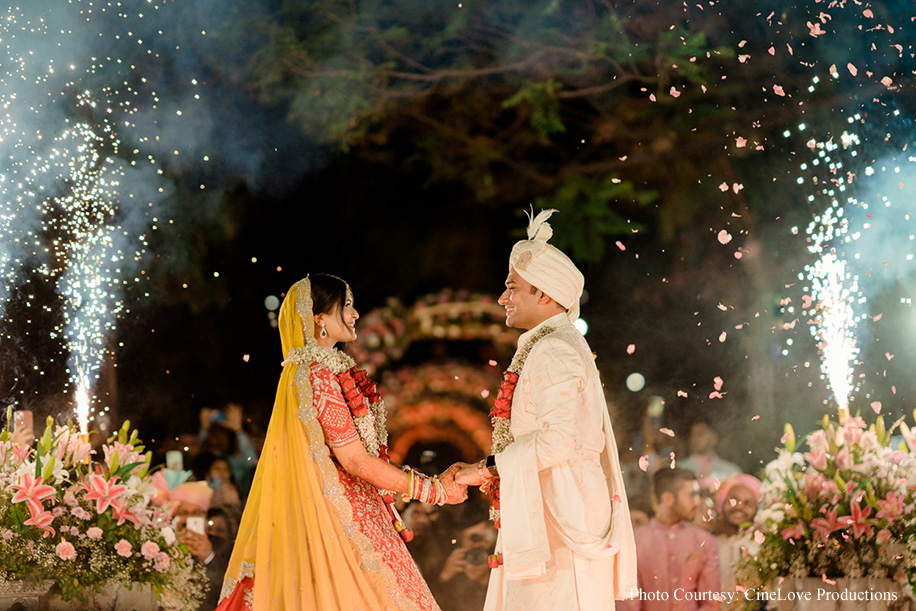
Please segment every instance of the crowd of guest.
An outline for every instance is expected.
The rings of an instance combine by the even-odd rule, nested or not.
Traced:
[[[638,447],[628,447],[621,450],[637,549],[637,573],[639,592],[632,600],[618,602],[618,608],[627,611],[712,610],[745,608],[734,571],[742,553],[741,527],[752,523],[757,513],[761,482],[717,454],[718,434],[709,422],[701,420],[690,424],[687,436],[687,458],[674,449],[679,440],[668,431],[658,435],[658,422],[651,431],[647,419],[637,438]],[[738,593],[730,600],[721,593]]]

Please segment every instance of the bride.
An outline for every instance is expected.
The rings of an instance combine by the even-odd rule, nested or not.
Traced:
[[[458,503],[466,499],[466,487],[455,484],[452,469],[432,478],[413,471],[406,472],[388,463],[384,405],[365,371],[358,370],[350,357],[334,347],[337,343],[355,340],[357,315],[349,286],[338,277],[315,274],[296,283],[287,294],[280,310],[279,323],[284,360],[276,398],[264,445],[225,578],[218,610],[394,609],[439,610],[401,538],[408,533],[394,508],[395,493],[432,504]]]

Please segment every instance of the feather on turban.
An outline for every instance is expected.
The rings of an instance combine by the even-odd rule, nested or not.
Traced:
[[[550,209],[542,211],[535,216],[529,215],[529,224],[527,230],[528,239],[517,242],[511,251],[509,263],[510,269],[514,269],[525,280],[566,308],[570,322],[575,322],[579,316],[579,303],[584,287],[584,276],[570,259],[561,251],[547,242],[553,236],[553,230],[546,221],[557,210]]]

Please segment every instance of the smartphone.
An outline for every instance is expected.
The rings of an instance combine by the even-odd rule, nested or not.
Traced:
[[[183,462],[183,452],[177,450],[166,451],[166,468],[170,470],[180,471],[184,471]]]
[[[202,535],[205,534],[205,518],[200,516],[190,516],[186,518],[186,527],[188,531],[197,533]]]
[[[22,428],[26,428],[30,429],[33,428],[33,412],[30,410],[20,410],[13,412],[13,430],[16,431]]]

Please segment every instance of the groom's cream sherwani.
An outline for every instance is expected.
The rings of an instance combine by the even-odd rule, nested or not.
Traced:
[[[562,312],[519,337],[519,347],[544,324],[557,329],[534,344],[521,372],[512,401],[511,430],[514,441],[495,457],[501,480],[501,527],[497,550],[503,553],[504,565],[492,571],[484,611],[613,610],[615,598],[625,598],[637,587],[635,545],[614,437],[598,373],[586,341]]]

